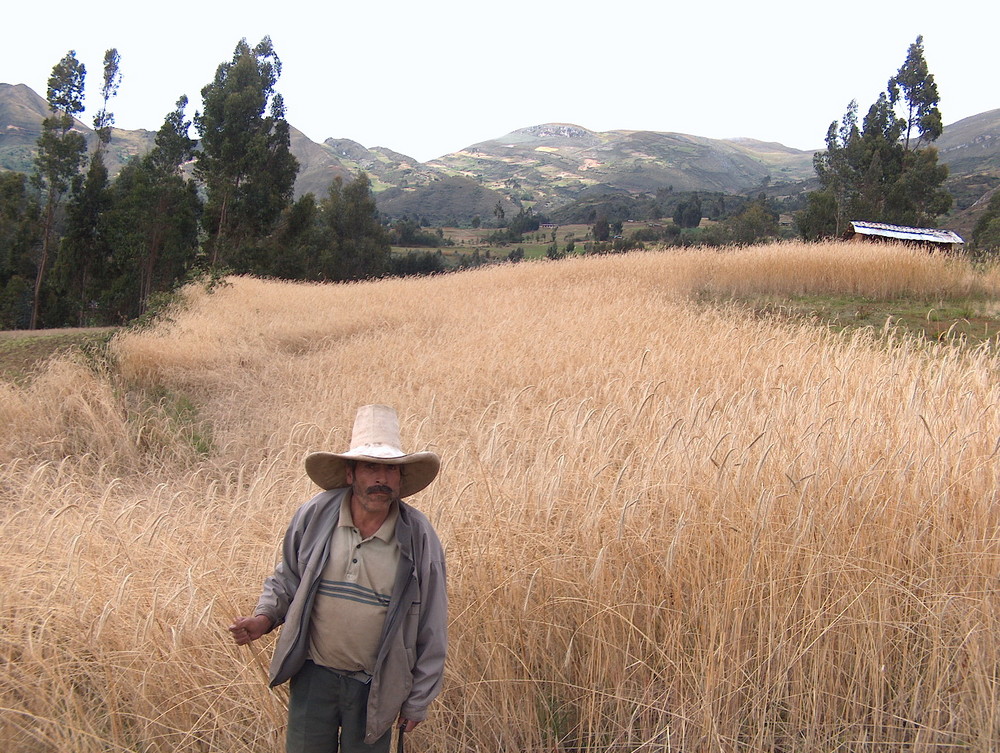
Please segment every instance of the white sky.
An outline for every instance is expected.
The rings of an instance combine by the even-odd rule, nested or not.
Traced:
[[[367,147],[384,146],[425,161],[516,129],[548,122],[572,123],[596,131],[620,129],[677,132],[716,138],[750,137],[804,149],[820,149],[829,123],[842,117],[850,100],[857,98],[862,116],[903,62],[909,45],[922,33],[928,65],[939,87],[944,124],[1000,107],[1000,86],[995,53],[1000,3],[978,0],[896,2],[849,0],[831,3],[790,0],[667,2],[660,0],[506,0],[500,3],[451,0],[353,0],[349,3],[263,2],[140,3],[111,0],[95,4],[56,0],[20,2],[5,10],[4,40],[0,48],[0,83],[26,84],[44,98],[51,68],[72,48],[87,68],[87,124],[98,107],[105,49],[119,49],[123,82],[110,107],[120,128],[157,130],[182,93],[189,97],[188,117],[200,106],[200,92],[243,37],[252,46],[269,34],[284,68],[276,89],[284,96],[288,121],[314,141],[347,137]]]

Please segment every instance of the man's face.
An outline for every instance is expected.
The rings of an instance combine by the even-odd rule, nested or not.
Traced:
[[[392,501],[399,498],[401,473],[400,465],[365,462],[358,461],[353,469],[349,465],[346,473],[347,481],[352,487],[353,497],[364,510],[372,514],[387,512]]]

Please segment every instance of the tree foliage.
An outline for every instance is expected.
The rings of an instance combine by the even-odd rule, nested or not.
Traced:
[[[320,225],[320,207],[314,195],[309,192],[283,211],[270,236],[241,255],[239,270],[257,275],[287,279],[322,279],[317,266],[322,242],[322,229]]]
[[[501,223],[498,229],[488,237],[488,242],[502,245],[510,243],[521,243],[524,235],[538,230],[541,223],[540,217],[534,214],[533,209],[521,207],[513,219],[508,222],[504,218],[504,210],[499,200],[496,206]]]
[[[904,147],[908,152],[911,147],[911,137],[916,130],[917,138],[915,147],[935,141],[944,132],[941,114],[938,108],[939,96],[934,77],[929,71],[924,55],[923,36],[918,36],[913,44],[909,47],[906,59],[896,75],[889,79],[887,90],[889,101],[894,107],[899,103],[905,111],[904,124]]]
[[[76,57],[75,51],[71,51],[54,66],[48,81],[47,100],[51,114],[43,120],[42,131],[37,143],[37,153],[32,181],[43,198],[41,245],[36,264],[32,309],[29,326],[33,329],[39,325],[42,293],[50,258],[57,241],[57,224],[60,220],[59,213],[64,197],[78,179],[86,150],[84,135],[73,129],[74,117],[83,111],[86,68]]]
[[[119,54],[115,48],[105,52],[103,82],[101,90],[102,104],[93,121],[97,138],[88,169],[81,186],[73,194],[68,202],[66,226],[53,269],[58,291],[59,308],[66,312],[61,318],[73,317],[79,326],[87,324],[104,283],[103,279],[111,253],[103,227],[105,215],[110,206],[109,174],[104,161],[104,152],[111,139],[114,116],[109,109],[110,100],[117,94],[121,79]]]
[[[112,205],[106,220],[106,232],[113,249],[111,283],[105,291],[103,307],[109,319],[125,320],[145,313],[150,299],[154,294],[169,290],[178,279],[184,278],[194,263],[199,247],[199,223],[202,205],[195,182],[182,174],[182,166],[192,158],[196,143],[187,136],[190,125],[184,114],[188,99],[182,96],[165,119],[156,136],[154,147],[149,154],[125,165],[112,189]]]
[[[1000,190],[993,193],[986,210],[979,218],[973,232],[972,242],[977,253],[984,254],[993,254],[1000,253]]]
[[[105,165],[100,147],[92,155],[90,165],[82,184],[68,203],[66,225],[53,268],[53,278],[58,294],[60,320],[72,319],[77,326],[88,325],[88,314],[104,282],[103,277],[111,252],[104,226],[106,215],[111,205],[108,170]]]
[[[442,273],[446,268],[440,252],[425,251],[421,252],[414,251],[398,257],[392,257],[390,261],[389,274],[393,276],[422,276]]]
[[[391,247],[388,231],[380,222],[369,179],[365,173],[360,173],[356,179],[346,184],[338,177],[331,186],[328,194],[319,207],[320,245],[317,272],[322,279],[340,281],[382,277],[389,271]]]
[[[599,242],[603,242],[609,239],[611,230],[610,225],[606,217],[600,216],[596,221],[592,229],[592,233],[595,240]]]
[[[682,228],[694,228],[698,227],[702,219],[702,204],[699,196],[696,192],[689,200],[679,202],[674,211],[672,218],[675,224]]]
[[[770,207],[762,194],[758,199],[750,203],[741,213],[726,220],[724,224],[728,235],[728,242],[739,245],[749,245],[773,239],[779,237],[779,214]]]
[[[117,93],[121,83],[120,56],[116,48],[111,48],[106,51],[104,59],[104,73],[101,91],[102,105],[93,120],[94,129],[98,138],[97,155],[110,142],[112,130],[114,123],[114,116],[108,109],[109,102]]]
[[[251,49],[244,38],[236,47],[232,60],[219,66],[213,81],[202,89],[204,111],[195,115],[194,124],[201,138],[202,149],[198,154],[195,175],[204,183],[207,195],[204,219],[207,248],[213,267],[231,263],[245,245],[252,244],[267,236],[291,200],[298,164],[290,149],[290,130],[284,115],[283,99],[274,89],[281,72],[281,63],[268,36],[256,46]]]
[[[437,232],[423,228],[414,220],[407,218],[402,218],[392,223],[391,230],[392,236],[392,244],[398,246],[411,246],[440,247],[444,245],[453,245],[451,240],[443,238],[443,233],[439,228]]]
[[[32,279],[34,275],[34,263],[31,256],[32,250],[38,245],[41,231],[38,203],[25,175],[4,170],[0,175],[0,328],[6,329],[27,327],[30,322],[32,298]]]
[[[937,89],[923,57],[922,36],[909,49],[906,61],[872,105],[859,126],[857,102],[851,102],[842,120],[831,124],[826,135],[826,151],[814,155],[814,166],[822,188],[808,197],[807,208],[795,218],[801,233],[808,239],[840,235],[852,219],[915,226],[930,226],[951,207],[951,197],[942,187],[948,173],[946,166],[937,164],[937,151],[930,144],[942,131]],[[906,117],[899,116],[897,108],[902,109]]]

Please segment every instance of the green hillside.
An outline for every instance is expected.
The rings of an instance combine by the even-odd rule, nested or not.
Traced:
[[[292,150],[300,164],[295,195],[311,192],[321,198],[335,178],[349,179],[362,170],[369,175],[381,211],[392,217],[420,217],[434,224],[467,223],[476,215],[489,222],[498,203],[506,213],[525,206],[548,216],[596,196],[628,194],[638,200],[661,191],[704,192],[732,195],[763,191],[772,196],[795,195],[811,188],[813,152],[788,148],[780,144],[746,139],[721,140],[676,133],[626,130],[597,132],[572,124],[550,123],[519,129],[498,138],[482,141],[426,163],[383,147],[369,149],[350,139],[330,139],[318,144],[292,127]],[[948,125],[937,143],[941,160],[951,171],[948,187],[956,201],[948,223],[968,234],[984,201],[1000,182],[1000,110],[992,110]],[[0,170],[31,171],[35,143],[48,108],[44,99],[24,85],[0,84]],[[112,175],[126,160],[151,148],[155,132],[115,130],[107,158]],[[92,139],[93,131],[79,122],[79,129]]]

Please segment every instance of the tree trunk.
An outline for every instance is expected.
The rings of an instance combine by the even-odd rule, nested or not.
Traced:
[[[46,209],[46,219],[43,233],[42,254],[38,265],[34,290],[32,311],[29,325],[29,329],[37,329],[40,310],[40,295],[46,270],[55,211],[55,201],[50,197]]]

